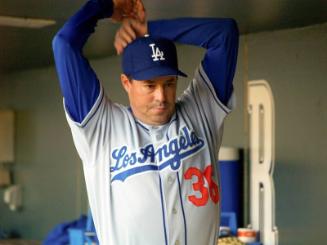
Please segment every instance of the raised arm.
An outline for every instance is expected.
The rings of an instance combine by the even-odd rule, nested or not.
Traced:
[[[121,21],[126,17],[138,19],[143,21],[144,17],[144,9],[141,0],[89,0],[79,11],[68,20],[55,36],[52,43],[55,61],[60,83],[62,93],[64,97],[65,106],[74,121],[81,123],[91,109],[99,95],[100,91],[100,85],[95,73],[89,64],[88,60],[83,56],[82,49],[89,37],[94,31],[97,23],[99,19],[110,17],[116,21]]]
[[[233,90],[233,86],[232,83],[235,71],[238,51],[238,37],[239,35],[236,23],[233,19],[213,18],[180,18],[178,19],[166,20],[150,21],[148,24],[148,32],[153,36],[158,36],[185,44],[195,45],[207,49],[204,59],[202,61],[202,65],[214,88],[218,98],[226,105],[227,105]]]
[[[94,31],[96,24],[99,19],[111,16],[113,11],[113,4],[112,0],[102,1],[94,0],[90,0],[74,15],[68,20],[55,36],[52,43],[55,61],[60,83],[62,93],[64,97],[65,107],[74,121],[81,123],[94,104],[100,92],[100,85],[96,75],[86,58],[83,56],[82,49],[89,37]]]

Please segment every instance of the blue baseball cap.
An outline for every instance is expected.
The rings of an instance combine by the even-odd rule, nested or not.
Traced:
[[[145,36],[143,37],[139,37],[129,44],[124,50],[122,57],[122,68],[124,73],[134,79],[139,80],[144,80],[151,79],[157,77],[163,76],[167,76],[171,75],[187,77],[187,75],[179,70],[178,67],[177,54],[175,44],[171,41],[167,39],[150,37],[151,36]]]

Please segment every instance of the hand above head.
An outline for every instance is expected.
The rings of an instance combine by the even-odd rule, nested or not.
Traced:
[[[132,18],[137,20],[141,22],[145,22],[145,9],[142,0],[113,0],[114,6],[113,15],[112,13],[111,19],[118,22],[122,22],[125,18]]]
[[[143,36],[147,33],[147,26],[145,9],[142,0],[113,0],[114,4],[114,10],[113,14],[111,18],[115,21],[121,22],[121,27],[117,31],[115,37],[114,44],[117,54],[121,54],[126,46],[138,37]]]
[[[148,32],[147,23],[146,21],[142,22],[136,19],[129,18],[125,18],[122,22],[121,26],[117,31],[115,36],[114,45],[117,52],[117,54],[121,54],[126,46],[138,37],[144,36]]]

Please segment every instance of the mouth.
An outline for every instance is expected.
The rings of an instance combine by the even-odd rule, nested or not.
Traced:
[[[168,108],[168,105],[158,105],[160,106],[156,106],[152,107],[152,110],[159,113],[162,113],[168,110],[169,106]]]
[[[169,108],[165,106],[162,106],[158,107],[154,107],[153,109],[156,111],[164,111],[168,109]]]

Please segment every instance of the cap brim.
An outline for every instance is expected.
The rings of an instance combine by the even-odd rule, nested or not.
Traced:
[[[178,76],[187,77],[187,75],[179,70],[169,67],[165,67],[159,66],[161,67],[152,67],[149,69],[143,70],[130,75],[132,78],[138,80],[147,80],[152,79],[157,77],[168,76]]]

